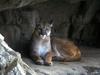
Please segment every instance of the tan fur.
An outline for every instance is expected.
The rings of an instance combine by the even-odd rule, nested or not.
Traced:
[[[54,55],[52,56],[56,57],[54,60],[61,60],[61,61],[76,61],[76,60],[80,60],[81,59],[81,52],[80,52],[80,49],[71,41],[66,39],[61,39],[61,38],[52,38],[53,53]],[[60,56],[56,55],[57,53],[55,50],[57,50],[60,55]],[[55,49],[55,47],[57,48]],[[58,58],[57,58],[58,57]],[[56,58],[57,58],[57,59]]]
[[[47,53],[45,60],[45,65],[47,63],[48,65],[48,63],[52,65],[52,52],[51,51]]]

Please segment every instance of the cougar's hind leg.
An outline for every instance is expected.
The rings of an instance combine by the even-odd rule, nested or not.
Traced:
[[[45,61],[44,59],[45,62],[43,63],[47,66],[51,66],[53,64],[52,61],[52,52],[51,51],[47,53],[45,57]]]
[[[64,61],[64,58],[60,56],[53,56],[52,60],[55,61],[61,61],[59,62]]]

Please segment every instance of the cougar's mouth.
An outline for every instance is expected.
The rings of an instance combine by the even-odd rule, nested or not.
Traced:
[[[46,35],[40,35],[42,39],[45,39],[46,37]]]

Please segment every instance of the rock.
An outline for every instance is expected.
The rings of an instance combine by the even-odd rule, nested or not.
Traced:
[[[22,61],[20,53],[16,52],[8,46],[6,42],[5,43],[4,38],[0,33],[0,75],[36,75],[36,72],[35,74],[34,70],[31,69],[27,64]]]
[[[1,0],[3,1],[0,0],[0,11],[8,9],[12,9],[21,7],[31,4],[33,5],[34,4],[46,1],[48,0]]]
[[[34,4],[37,4],[42,2],[49,1],[49,0],[2,0],[0,1],[0,11],[8,9],[19,8],[24,6],[27,6],[27,5],[34,5]],[[83,0],[65,0],[66,2],[70,2],[70,3],[78,3],[79,1],[83,1]],[[58,0],[55,0],[55,1],[58,1]],[[60,0],[59,0],[60,1]],[[85,0],[84,1],[85,1]]]
[[[0,32],[5,38],[5,40],[10,47],[19,52],[23,55],[26,53],[27,55],[28,46],[32,33],[33,32],[36,25],[36,22],[40,21],[39,20],[39,15],[37,11],[30,7],[25,7],[23,8],[15,9],[11,10],[7,10],[0,12]]]

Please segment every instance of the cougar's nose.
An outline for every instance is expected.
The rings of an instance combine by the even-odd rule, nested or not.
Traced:
[[[41,33],[42,35],[46,35],[46,31],[44,30],[42,30]]]

